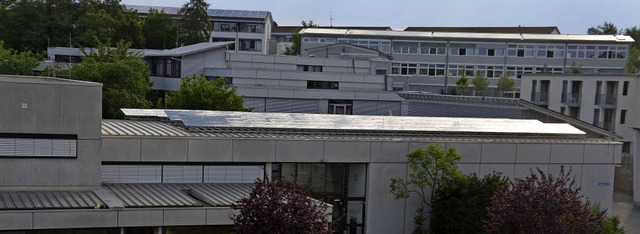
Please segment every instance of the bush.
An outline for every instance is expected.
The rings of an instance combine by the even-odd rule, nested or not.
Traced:
[[[434,233],[486,233],[484,225],[487,217],[487,208],[491,203],[491,199],[497,191],[507,189],[509,180],[499,173],[495,172],[480,178],[474,174],[469,176],[455,177],[451,178],[444,183],[436,193],[435,203],[431,228]]]

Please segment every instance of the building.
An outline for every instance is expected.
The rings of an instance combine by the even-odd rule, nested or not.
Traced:
[[[277,51],[275,54],[283,55],[286,50],[289,46],[290,48],[293,44],[292,39],[294,38],[292,36],[304,28],[301,26],[281,26],[274,22],[271,33],[272,37],[272,42],[277,43]],[[393,30],[387,26],[318,26],[315,28],[324,28],[347,29],[355,29],[378,30]]]
[[[425,31],[385,31],[307,28],[302,30],[302,57],[321,57],[325,55],[312,50],[329,45],[347,43],[377,50],[390,55],[394,59],[376,64],[375,70],[388,76],[392,81],[394,89],[409,91],[425,91],[435,93],[453,92],[455,88],[455,81],[464,74],[470,78],[480,74],[490,79],[490,87],[495,89],[497,80],[508,72],[519,88],[522,74],[569,74],[572,68],[581,68],[584,74],[624,74],[630,44],[634,41],[631,37],[620,35],[571,35],[549,34],[453,32]]]
[[[207,12],[211,20],[212,29],[211,42],[221,42],[232,41],[235,43],[228,49],[240,53],[248,53],[267,54],[269,51],[269,42],[271,39],[271,29],[273,20],[270,12],[265,11],[232,10],[218,9],[208,9]],[[179,15],[180,8],[175,7],[153,6],[125,5],[126,9],[137,11],[141,17],[146,17],[152,9],[163,12],[177,19]]]
[[[414,149],[436,142],[447,148],[455,147],[463,156],[459,166],[463,172],[484,175],[497,170],[510,177],[524,177],[532,167],[555,173],[563,166],[571,167],[585,196],[605,208],[611,208],[613,191],[612,184],[614,166],[619,162],[621,145],[608,135],[563,123],[549,123],[528,119],[328,115],[292,113],[257,113],[181,110],[123,110],[129,120],[100,120],[100,84],[39,77],[4,76],[0,80],[0,96],[3,101],[0,106],[0,172],[0,233],[22,233],[31,230],[48,233],[73,229],[81,232],[104,233],[199,233],[228,230],[230,205],[250,189],[249,181],[264,176],[297,181],[311,188],[318,198],[346,210],[345,216],[356,219],[359,233],[410,233],[417,199],[395,200],[387,190],[390,178],[406,177],[407,169],[405,155]]]

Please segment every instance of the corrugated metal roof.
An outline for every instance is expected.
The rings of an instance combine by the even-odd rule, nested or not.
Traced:
[[[116,195],[116,197],[122,201],[127,208],[158,207],[198,207],[211,206],[215,207],[232,205],[242,198],[248,196],[253,187],[253,184],[108,184],[104,186]]]
[[[231,41],[227,42],[206,42],[190,45],[180,47],[167,50],[144,50],[144,56],[153,57],[157,57],[161,56],[163,57],[178,56],[182,56],[200,52],[220,48],[222,48],[235,43],[236,42]]]
[[[171,137],[192,136],[189,132],[179,127],[166,123],[158,121],[140,121],[118,120],[102,120],[102,136],[150,136]]]
[[[29,210],[52,209],[95,209],[95,205],[105,206],[103,201],[94,193],[90,191],[10,191],[8,192],[0,192],[0,210]]]
[[[207,13],[209,17],[224,18],[230,18],[253,19],[264,19],[271,14],[267,11],[236,10],[218,9],[208,9]],[[178,15],[181,8],[179,7],[157,6],[130,5],[124,6],[129,10],[134,10],[142,14],[148,14],[152,8],[153,9],[164,12],[169,15]]]
[[[317,28],[304,28],[298,34],[305,35],[313,34],[315,35],[345,37],[373,37],[396,38],[413,38],[436,39],[459,39],[482,40],[504,40],[527,41],[555,41],[578,42],[620,42],[631,43],[635,41],[629,36],[619,35],[584,35],[562,34],[529,34],[507,33],[471,33],[449,32],[429,32],[407,31],[392,31],[370,30],[327,29]]]
[[[434,32],[459,32],[482,33],[517,33],[540,34],[559,34],[559,29],[555,26],[530,27],[524,26],[519,26],[517,27],[408,27],[403,30],[406,31],[411,31]]]

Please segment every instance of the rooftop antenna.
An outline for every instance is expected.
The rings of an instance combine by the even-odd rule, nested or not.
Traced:
[[[333,27],[333,24],[332,23],[334,19],[333,16],[333,10],[331,10],[330,13],[330,27]]]

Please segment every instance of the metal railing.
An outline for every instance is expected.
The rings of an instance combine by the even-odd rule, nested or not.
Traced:
[[[580,94],[578,93],[568,93],[567,92],[565,101],[562,103],[568,106],[580,106],[581,102]]]

